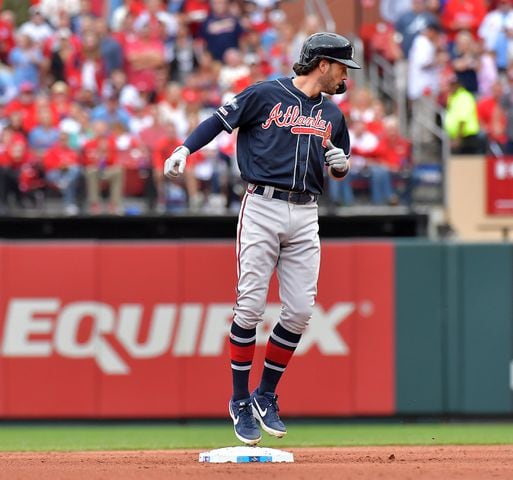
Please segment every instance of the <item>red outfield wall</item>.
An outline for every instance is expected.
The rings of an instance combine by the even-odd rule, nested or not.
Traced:
[[[81,243],[0,243],[0,416],[4,418],[198,417],[225,416],[231,381],[227,340],[235,297],[236,270],[234,245],[230,243]],[[394,248],[392,243],[359,243],[325,242],[323,246],[318,298],[313,318],[279,388],[282,410],[288,415],[387,415],[395,412],[394,317]],[[260,327],[251,388],[257,383],[263,359],[266,336],[280,312],[277,282],[273,280],[264,322]]]

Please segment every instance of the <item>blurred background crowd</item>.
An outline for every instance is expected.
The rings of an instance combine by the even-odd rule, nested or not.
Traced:
[[[290,76],[304,38],[326,28],[317,15],[309,13],[298,27],[292,25],[278,0],[33,0],[23,20],[15,9],[1,8],[0,22],[0,215],[43,210],[54,204],[61,214],[219,213],[236,212],[245,188],[238,175],[235,150],[236,134],[221,134],[208,146],[191,156],[183,179],[166,180],[162,174],[164,160],[198,123],[254,81]],[[366,64],[378,56],[394,69],[397,88],[407,97],[406,118],[402,118],[395,102],[376,93],[367,83],[350,80],[348,93],[332,98],[344,113],[351,132],[353,172],[347,181],[334,183],[326,178],[327,200],[332,207],[349,207],[360,202],[359,190],[368,191],[363,201],[373,205],[412,205],[413,192],[420,180],[416,173],[416,147],[424,145],[436,157],[441,155],[437,138],[429,128],[422,128],[428,116],[448,136],[452,153],[487,153],[498,155],[513,153],[513,0],[381,0],[381,21],[363,25],[357,35],[358,54]]]

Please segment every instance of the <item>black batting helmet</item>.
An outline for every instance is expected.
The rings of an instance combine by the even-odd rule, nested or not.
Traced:
[[[353,60],[354,50],[350,41],[342,35],[326,32],[316,33],[308,37],[304,42],[300,53],[300,57],[298,63],[301,65],[306,65],[316,58],[323,58],[341,63],[352,69],[360,69],[361,67]]]

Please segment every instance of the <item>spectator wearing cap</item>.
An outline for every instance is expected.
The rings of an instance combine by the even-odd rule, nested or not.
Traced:
[[[215,60],[222,61],[224,53],[228,48],[240,48],[240,41],[243,34],[244,30],[237,17],[230,12],[230,8],[231,4],[229,0],[211,0],[211,10],[209,15],[201,25],[197,36],[204,41],[206,49],[210,52]]]
[[[35,86],[39,86],[40,80],[39,73],[44,61],[44,58],[40,49],[27,34],[20,33],[16,35],[16,45],[11,51],[9,55],[8,62],[13,70],[14,80],[17,85],[21,85],[25,82],[30,82]]]
[[[102,120],[97,120],[92,124],[93,134],[92,138],[84,144],[83,149],[88,203],[91,214],[97,214],[103,212],[101,193],[103,181],[108,183],[109,191],[109,212],[115,214],[121,214],[123,210],[123,187],[124,171],[118,160],[116,153],[116,143],[113,137],[109,132],[109,127],[108,123]]]
[[[18,115],[21,126],[26,133],[35,126],[36,120],[35,87],[31,82],[22,82],[19,88],[19,95],[11,100],[6,106],[3,113],[7,117],[14,115]]]
[[[32,41],[37,44],[41,44],[52,35],[53,31],[52,27],[48,23],[42,14],[40,7],[37,4],[29,8],[29,13],[30,17],[29,20],[22,24],[19,28],[17,34],[28,35]]]
[[[474,154],[483,153],[483,146],[479,135],[480,131],[479,124],[476,101],[473,95],[462,86],[457,76],[453,75],[450,79],[446,110],[444,121],[444,128],[451,141],[451,151],[455,154]]]
[[[59,190],[63,196],[65,213],[68,215],[75,215],[79,212],[79,208],[77,204],[77,196],[82,174],[82,169],[79,162],[79,154],[69,146],[69,141],[68,134],[60,130],[58,140],[43,154],[43,165],[47,182]]]
[[[116,91],[107,92],[104,98],[104,102],[98,105],[91,111],[90,118],[92,122],[102,121],[107,123],[107,125],[112,125],[115,123],[121,123],[127,128],[129,127],[130,119],[130,114],[126,109],[119,104],[119,96]]]
[[[170,0],[169,4],[172,5],[177,3],[181,3],[179,10],[185,22],[186,28],[190,31],[192,38],[197,38],[201,24],[205,21],[209,14],[210,10],[210,0]]]

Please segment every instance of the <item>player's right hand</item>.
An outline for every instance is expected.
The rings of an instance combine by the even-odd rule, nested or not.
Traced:
[[[188,148],[182,145],[175,149],[171,155],[165,160],[164,167],[164,175],[168,178],[172,178],[184,173],[187,157],[191,154]]]

